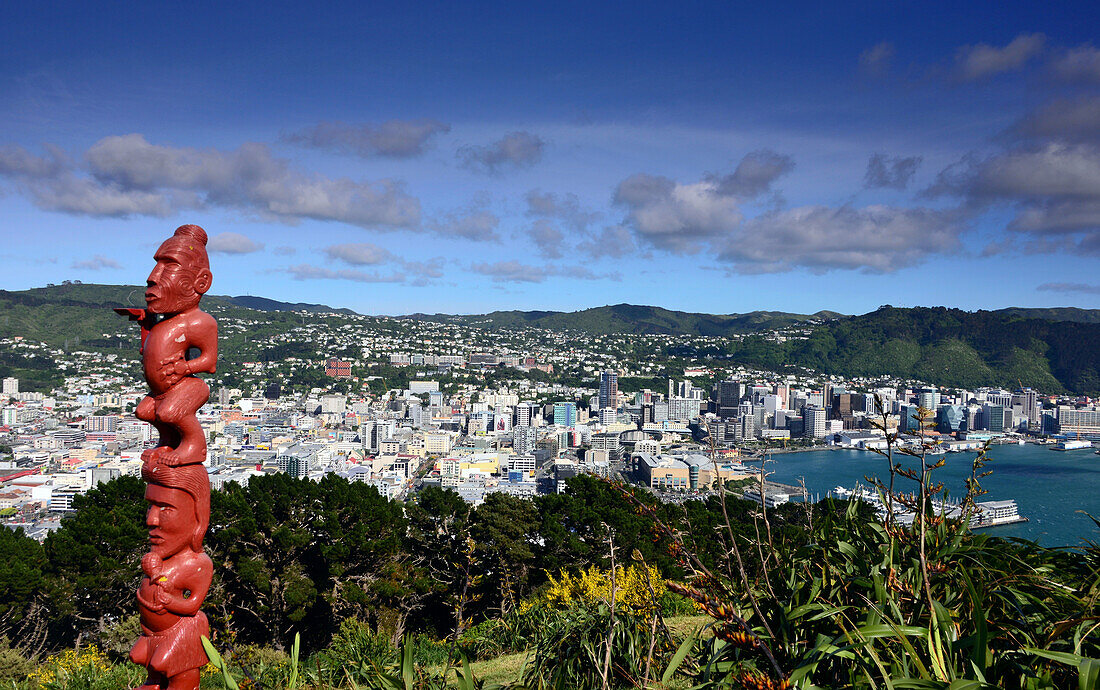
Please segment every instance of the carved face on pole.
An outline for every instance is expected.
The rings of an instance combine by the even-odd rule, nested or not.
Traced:
[[[168,559],[186,549],[191,547],[197,527],[195,500],[185,491],[154,484],[148,484],[145,497],[149,504],[146,519],[151,547],[151,552],[161,559]]]
[[[146,301],[149,311],[159,314],[175,314],[197,306],[201,297],[211,287],[212,277],[205,247],[206,233],[196,226],[185,225],[177,229],[174,235],[166,240],[154,255],[157,263],[147,280]]]

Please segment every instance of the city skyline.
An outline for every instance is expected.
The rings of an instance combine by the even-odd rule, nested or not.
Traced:
[[[765,9],[702,3],[684,7],[557,4],[552,8],[418,4],[367,9],[354,4],[309,8],[70,6],[58,3],[16,6],[0,31],[0,221],[4,231],[2,289],[19,290],[67,280],[139,285],[158,237],[180,223],[199,223],[210,233],[215,294],[256,295],[291,302],[322,303],[370,314],[546,309],[570,311],[623,302],[694,312],[737,313],[759,310],[864,313],[882,304],[983,308],[1061,306],[1100,308],[1100,52],[1093,28],[1100,13],[1093,4],[858,7],[801,5],[776,17]]]

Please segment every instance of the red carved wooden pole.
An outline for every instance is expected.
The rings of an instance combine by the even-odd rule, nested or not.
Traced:
[[[141,325],[143,370],[150,392],[134,410],[137,417],[154,425],[160,434],[159,446],[142,452],[142,475],[147,484],[145,496],[149,506],[146,518],[151,550],[142,559],[143,578],[136,594],[143,632],[130,653],[131,660],[147,668],[148,676],[141,690],[198,690],[201,668],[208,662],[200,637],[209,634],[207,619],[200,609],[212,581],[212,561],[203,551],[202,541],[209,523],[210,485],[205,466],[206,440],[195,413],[209,398],[209,387],[193,374],[215,372],[217,356],[217,326],[215,320],[198,308],[201,297],[211,286],[212,278],[206,248],[207,237],[202,227],[184,224],[154,254],[157,263],[147,281],[146,309],[115,309]]]

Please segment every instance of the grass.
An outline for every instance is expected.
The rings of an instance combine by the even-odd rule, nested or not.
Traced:
[[[534,650],[510,654],[471,663],[471,668],[476,678],[488,684],[500,683],[498,684],[513,683],[519,681],[527,664],[531,661]],[[679,641],[686,635],[697,630],[703,626],[714,621],[709,615],[698,615],[667,617],[665,622],[673,636]],[[457,685],[456,669],[452,668],[448,676],[448,684]],[[437,674],[443,669],[439,666],[434,666],[430,672]],[[668,687],[679,687],[675,684]]]

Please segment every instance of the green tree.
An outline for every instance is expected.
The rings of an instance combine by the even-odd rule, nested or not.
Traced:
[[[62,528],[51,533],[43,544],[48,563],[48,606],[45,612],[51,619],[51,647],[76,643],[88,636],[96,638],[116,622],[134,611],[134,594],[141,577],[140,559],[147,549],[145,518],[144,483],[138,478],[125,476],[100,485],[73,500],[74,513],[63,521]]]

